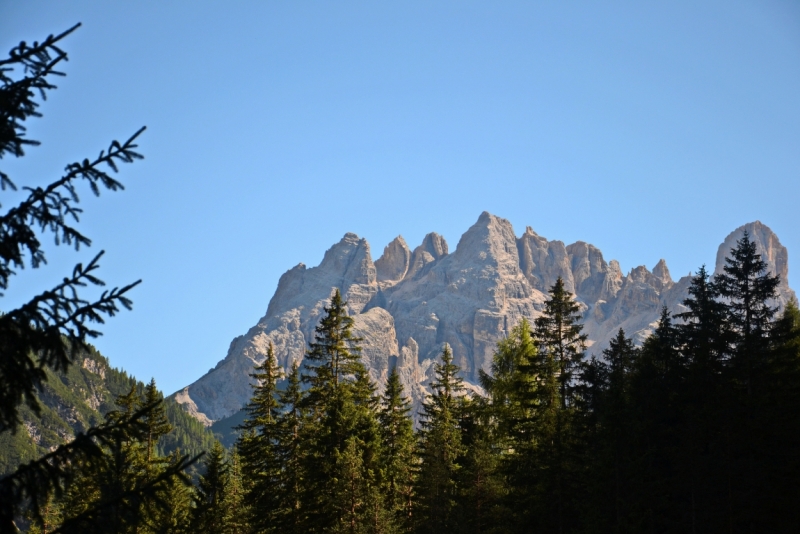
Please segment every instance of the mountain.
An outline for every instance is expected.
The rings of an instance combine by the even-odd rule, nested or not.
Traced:
[[[302,263],[283,274],[263,318],[245,334],[234,339],[225,358],[201,378],[175,394],[174,399],[205,425],[234,416],[251,397],[249,373],[262,361],[271,342],[281,367],[289,368],[294,361],[301,362],[315,328],[334,289],[338,288],[348,303],[363,350],[362,354],[371,376],[380,385],[384,384],[390,369],[396,365],[405,388],[416,406],[423,400],[433,373],[432,364],[445,342],[449,343],[468,386],[478,391],[478,370],[488,370],[497,342],[524,317],[532,319],[541,314],[548,290],[560,276],[580,305],[591,352],[599,352],[621,327],[640,344],[653,329],[663,305],[675,313],[685,311],[680,303],[687,297],[690,276],[674,282],[663,259],[651,270],[639,265],[624,276],[617,261],[606,262],[600,249],[581,241],[569,245],[537,235],[529,226],[519,238],[508,221],[485,212],[463,236],[452,254],[442,235],[429,233],[413,251],[401,236],[392,241],[374,263],[367,241],[350,232],[328,250],[319,266],[308,268]],[[726,237],[718,252],[715,272],[721,271],[725,257],[746,229],[770,268],[782,278],[777,305],[785,303],[795,295],[787,285],[788,253],[768,227],[757,221],[742,226]]]
[[[64,372],[56,372],[47,368],[47,380],[37,394],[41,407],[41,413],[38,417],[25,405],[20,406],[23,424],[15,433],[9,432],[0,433],[0,476],[11,472],[19,465],[39,458],[56,447],[74,438],[75,434],[103,422],[105,413],[119,408],[115,403],[116,396],[129,392],[134,385],[141,396],[146,385],[122,371],[111,367],[107,359],[92,348]],[[211,432],[188,414],[172,400],[167,399],[165,403],[166,415],[173,427],[172,432],[162,438],[158,445],[161,453],[167,454],[178,448],[184,453],[193,455],[211,448],[214,438]]]

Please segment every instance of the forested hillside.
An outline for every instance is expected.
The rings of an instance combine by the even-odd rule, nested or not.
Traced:
[[[147,385],[124,372],[111,366],[108,360],[91,346],[89,351],[65,372],[57,372],[47,367],[47,379],[38,392],[41,403],[41,414],[38,418],[27,405],[20,408],[23,424],[16,433],[0,433],[0,475],[11,472],[20,464],[39,458],[47,452],[73,439],[77,433],[87,431],[90,427],[100,425],[109,411],[121,409],[114,400],[119,396],[127,394],[133,387],[138,395],[143,395]],[[158,450],[161,455],[167,455],[177,450],[192,455],[212,449],[213,434],[172,400],[166,399],[164,403],[166,415],[174,429],[159,441]]]

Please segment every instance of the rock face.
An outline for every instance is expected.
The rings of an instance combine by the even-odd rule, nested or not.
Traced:
[[[420,406],[433,373],[433,362],[448,342],[468,386],[478,391],[479,370],[488,371],[496,345],[524,316],[531,321],[541,313],[549,289],[560,276],[580,305],[591,352],[599,352],[621,327],[639,343],[652,332],[663,305],[675,313],[682,312],[690,280],[688,276],[674,282],[663,258],[651,271],[640,265],[624,276],[617,261],[606,262],[600,250],[584,241],[568,245],[539,236],[529,226],[519,239],[508,221],[485,212],[462,237],[452,255],[443,237],[431,232],[412,252],[401,235],[386,246],[382,256],[373,263],[368,242],[349,232],[325,254],[322,264],[310,269],[301,264],[285,272],[263,318],[244,335],[232,340],[227,356],[205,375],[174,397],[204,424],[235,414],[248,400],[251,392],[249,372],[264,359],[269,343],[273,344],[279,364],[287,369],[294,361],[301,362],[325,306],[334,290],[339,288],[354,319],[354,331],[362,339],[362,356],[373,380],[382,386],[394,365],[415,406]],[[715,272],[720,272],[727,254],[746,229],[771,270],[782,277],[777,304],[783,305],[795,295],[786,283],[789,256],[775,234],[759,221],[734,230],[720,247]]]

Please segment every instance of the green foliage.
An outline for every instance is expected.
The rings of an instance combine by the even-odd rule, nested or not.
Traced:
[[[223,532],[226,519],[225,506],[225,498],[229,483],[228,464],[225,457],[225,449],[217,442],[208,453],[203,463],[204,473],[200,475],[195,493],[195,506],[192,512],[193,518],[192,523],[193,529],[197,532]]]
[[[46,369],[47,379],[37,393],[40,410],[39,416],[26,406],[22,406],[19,413],[26,429],[13,433],[0,433],[0,476],[11,472],[24,462],[40,457],[54,447],[64,444],[78,433],[85,432],[93,426],[101,424],[110,411],[119,409],[115,399],[134,388],[138,396],[144,394],[147,386],[131,377],[125,372],[110,366],[109,361],[90,345],[80,358],[81,364],[70,366],[66,371],[58,372]],[[214,441],[212,433],[170,398],[163,402],[163,412],[173,430],[156,441],[156,451],[162,457],[179,450],[193,456],[210,449]]]
[[[415,440],[412,421],[409,415],[410,402],[403,394],[403,388],[395,367],[388,376],[386,388],[381,399],[381,408],[378,416],[380,425],[382,450],[381,459],[381,468],[386,511],[394,515],[394,522],[402,532],[408,532],[412,527],[415,468]]]
[[[251,513],[251,526],[258,531],[269,531],[274,525],[280,499],[280,475],[282,467],[278,453],[279,433],[279,405],[277,397],[277,383],[280,373],[271,343],[266,358],[250,376],[256,381],[253,387],[253,396],[245,408],[247,416],[241,427],[242,431],[237,443],[237,448],[241,459],[242,473],[248,483],[245,487],[244,499]]]
[[[456,523],[455,511],[457,507],[458,491],[457,483],[458,473],[461,468],[459,461],[464,451],[459,423],[464,401],[463,381],[458,375],[460,369],[453,363],[453,357],[449,345],[444,345],[441,357],[442,363],[435,363],[435,379],[430,385],[432,392],[423,406],[420,424],[420,469],[415,492],[417,496],[415,519],[418,532],[446,532],[452,530]]]
[[[309,415],[305,430],[307,453],[303,458],[303,470],[305,474],[305,506],[307,514],[307,527],[310,531],[341,530],[353,532],[354,517],[358,516],[361,524],[375,523],[375,506],[381,506],[380,499],[367,499],[380,484],[380,436],[378,428],[374,390],[360,356],[359,339],[352,334],[353,321],[346,312],[346,305],[337,289],[317,328],[314,342],[310,343],[307,358],[308,370],[301,379],[310,386],[302,403]]]

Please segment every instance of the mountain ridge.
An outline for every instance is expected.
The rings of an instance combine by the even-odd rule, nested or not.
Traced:
[[[400,235],[385,247],[381,256],[373,262],[369,242],[350,232],[328,250],[319,266],[307,268],[302,262],[282,275],[264,316],[247,333],[234,339],[225,358],[213,369],[175,395],[176,400],[205,425],[235,414],[249,398],[252,367],[262,361],[271,342],[280,365],[287,369],[293,362],[302,362],[308,341],[313,339],[314,329],[333,290],[339,288],[347,302],[356,333],[362,338],[363,357],[373,379],[382,386],[391,367],[396,365],[405,389],[417,407],[425,397],[433,363],[445,342],[449,343],[468,386],[477,391],[479,370],[488,370],[496,344],[523,317],[533,319],[542,311],[548,290],[559,276],[580,305],[591,351],[598,352],[621,327],[639,343],[651,332],[662,305],[679,314],[691,278],[687,275],[674,282],[663,258],[651,270],[639,265],[623,275],[617,260],[606,261],[598,248],[581,240],[568,245],[558,240],[548,240],[528,226],[518,238],[510,222],[485,211],[461,237],[453,253],[442,236],[430,232],[413,251]],[[771,269],[782,277],[778,301],[779,306],[795,296],[787,283],[788,253],[773,232],[759,220],[741,226],[727,236],[718,250],[716,269],[746,229]]]

